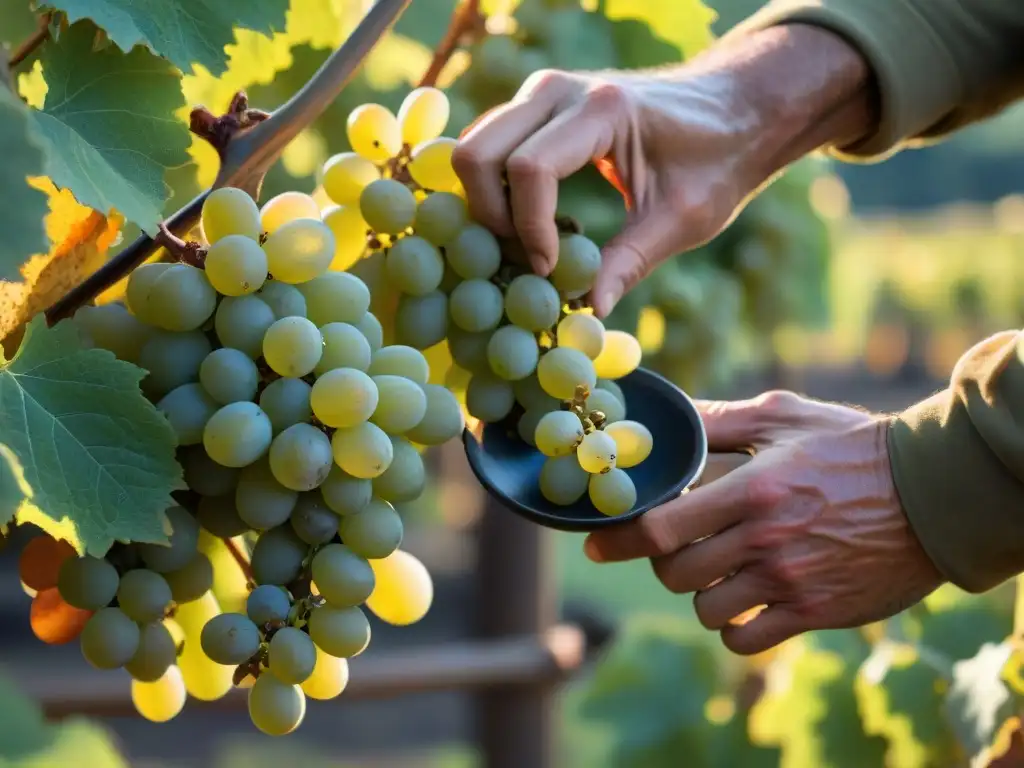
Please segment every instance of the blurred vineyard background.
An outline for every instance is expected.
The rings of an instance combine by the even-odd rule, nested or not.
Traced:
[[[793,251],[785,273],[798,300],[760,324],[756,313],[745,322],[759,332],[733,335],[708,314],[709,332],[730,336],[705,358],[673,336],[671,310],[660,311],[650,295],[619,313],[620,324],[636,329],[655,362],[670,342],[682,349],[663,365],[703,397],[745,397],[776,385],[882,410],[897,410],[941,387],[958,355],[987,334],[1024,323],[1024,129],[1024,110],[1017,109],[935,147],[904,153],[879,166],[836,166],[814,159],[770,192],[771,199],[710,247],[737,249],[760,224],[799,207],[802,224],[782,228]],[[953,662],[972,658],[983,642],[1000,643],[1011,628],[1012,593],[1006,588],[978,598],[943,589],[927,605],[884,628],[817,634],[794,642],[771,658],[737,661],[696,623],[689,600],[665,593],[644,563],[597,567],[583,559],[578,535],[556,536],[558,578],[564,613],[615,629],[615,639],[605,654],[566,689],[559,713],[566,768],[667,768],[671,766],[904,767],[960,766],[964,756],[953,747],[955,729],[936,702],[946,682],[912,655],[887,654],[870,644],[883,633],[925,640]],[[149,768],[303,766],[470,768],[481,764],[472,747],[473,699],[440,692],[399,699],[311,707],[300,732],[275,742],[255,734],[244,713],[210,712],[192,704],[170,725],[153,725],[133,717],[99,717],[67,730],[47,760],[16,765],[145,766]],[[434,458],[437,482],[421,503],[408,510],[408,549],[422,558],[438,581],[435,608],[421,626],[401,631],[374,627],[377,648],[457,640],[472,633],[476,531],[485,502],[465,467],[459,446],[451,445]],[[349,0],[292,0],[287,29],[272,39],[241,32],[224,77],[198,73],[185,77],[186,102],[222,110],[236,89],[245,88],[255,106],[271,109],[295,92],[357,21],[365,3]],[[448,22],[453,0],[415,0],[397,28],[373,53],[358,78],[314,128],[300,135],[268,178],[263,199],[285,189],[316,190],[316,172],[330,154],[344,149],[344,119],[350,109],[368,100],[394,107],[427,66]],[[76,647],[44,648],[30,633],[11,546],[0,558],[0,663],[16,682],[37,678],[86,690],[96,674],[83,663]],[[214,152],[196,140],[191,164],[170,173],[170,212],[212,180],[217,168]],[[0,0],[0,41],[17,42],[34,26],[20,2]],[[474,95],[472,81],[458,82],[454,128],[466,125],[484,100],[502,98],[498,91]],[[618,214],[602,196],[569,199],[580,218],[613,224]],[[717,0],[719,34],[759,5],[757,0]],[[16,733],[14,711],[17,700],[0,697],[0,742]],[[571,45],[540,63],[586,68],[587,58]],[[37,71],[23,76],[22,93],[43,92]],[[510,10],[516,3],[491,0],[489,11]],[[796,307],[820,285],[814,308]],[[788,683],[772,677],[771,669],[787,669]],[[109,749],[108,730],[122,756]],[[678,296],[659,299],[669,309]],[[586,28],[575,43],[586,47]]]

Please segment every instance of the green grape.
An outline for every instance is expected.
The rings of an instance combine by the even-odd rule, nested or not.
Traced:
[[[364,336],[370,345],[371,353],[375,353],[382,348],[384,339],[383,328],[380,322],[375,315],[370,312],[366,312],[360,320],[353,324]]]
[[[198,329],[210,318],[217,306],[217,292],[208,280],[204,271],[193,266],[178,263],[163,271],[152,284],[146,296],[146,316],[142,319],[164,330],[182,332]]]
[[[605,390],[613,394],[622,404],[624,408],[626,407],[625,396],[620,386],[614,381],[607,379],[599,378],[596,384],[596,388]]]
[[[286,586],[298,577],[309,548],[307,544],[297,537],[290,525],[282,525],[262,532],[253,548],[250,562],[256,583]]]
[[[72,607],[84,610],[95,611],[108,605],[114,598],[118,589],[119,577],[116,569],[106,560],[89,556],[68,558],[61,564],[58,574],[57,587],[61,598]]]
[[[107,607],[99,610],[85,623],[80,637],[81,649],[84,657],[93,667],[105,670],[121,668],[132,659],[139,648],[140,638],[140,628],[119,608]]]
[[[288,222],[269,235],[262,247],[266,255],[270,274],[278,281],[293,284],[306,282],[324,274],[331,264],[335,254],[336,244],[332,229],[321,221],[318,210],[316,218],[304,218]]]
[[[426,396],[421,386],[412,380],[392,375],[380,375],[372,378],[379,396],[378,402],[369,420],[391,435],[403,434],[417,425],[424,417],[427,405]]]
[[[336,608],[328,604],[314,609],[310,615],[308,623],[309,634],[314,643],[326,653],[339,658],[351,658],[363,652],[370,642],[371,629],[364,613],[357,607]]]
[[[156,408],[165,416],[174,432],[179,446],[189,446],[201,443],[204,429],[208,421],[220,406],[212,399],[201,385],[196,383],[187,383],[176,388],[156,402]]]
[[[409,92],[404,99],[398,112],[397,119],[401,129],[402,142],[412,147],[438,137],[443,133],[449,119],[450,107],[447,95],[440,89],[433,87],[419,87]]]
[[[201,220],[202,231],[206,241],[212,245],[228,236],[239,235],[255,240],[259,238],[262,229],[259,208],[250,195],[241,189],[230,187],[221,187],[210,192],[202,207]]]
[[[250,531],[250,526],[239,516],[234,499],[234,494],[229,494],[221,497],[205,497],[201,499],[197,507],[196,516],[201,527],[218,538],[232,538]]]
[[[288,223],[303,219],[319,219],[320,215],[319,206],[314,198],[307,194],[295,191],[286,191],[268,200],[263,206],[260,212],[262,231],[268,235],[272,234]]]
[[[298,286],[306,299],[307,307],[307,317],[318,327],[334,322],[343,322],[356,325],[369,309],[371,300],[370,291],[362,280],[350,273],[333,271]]]
[[[375,584],[374,572],[367,560],[343,544],[328,544],[314,556],[311,566],[311,576],[319,592],[332,607],[339,608],[353,607],[361,604],[372,594]]]
[[[145,682],[154,682],[160,679],[175,662],[177,657],[177,647],[168,629],[159,620],[141,626],[137,650],[132,657],[124,666],[133,679]]]
[[[300,317],[306,317],[307,313],[305,298],[299,289],[293,285],[275,280],[267,280],[255,295],[270,307],[276,319],[293,316]]]
[[[239,476],[239,469],[224,467],[211,460],[201,446],[193,446],[179,452],[179,461],[182,465],[185,484],[193,491],[202,496],[219,496],[233,492],[237,484]]]
[[[222,346],[238,349],[254,360],[262,356],[263,339],[266,331],[277,319],[272,308],[254,295],[240,297],[229,297],[222,299],[215,314],[214,326],[217,336]]]
[[[172,599],[178,603],[188,602],[198,599],[212,587],[214,582],[213,568],[209,559],[205,554],[197,552],[193,558],[183,567],[163,574],[171,590]]]
[[[426,411],[422,420],[414,427],[405,433],[407,438],[417,444],[430,446],[442,444],[460,435],[465,427],[464,417],[458,401],[448,389],[439,385],[427,384],[422,386],[426,399]]]
[[[313,671],[316,661],[316,648],[308,634],[294,627],[286,626],[277,630],[270,641],[268,649],[268,664],[271,674],[283,683],[296,686],[309,678]]]
[[[269,584],[264,584],[256,587],[249,593],[246,603],[246,612],[250,620],[260,628],[269,623],[283,622],[287,620],[291,607],[291,601],[286,591],[280,587]]]
[[[462,282],[462,278],[454,271],[446,258],[445,263],[444,274],[439,288],[442,292],[449,296],[456,287]]]
[[[322,185],[327,196],[336,204],[347,206],[358,203],[360,193],[369,184],[381,178],[378,168],[370,161],[354,152],[343,152],[328,159],[323,168]]]
[[[121,304],[111,303],[106,305],[80,307],[75,313],[73,319],[85,346],[105,349],[111,352],[119,359],[127,362],[138,363],[142,347],[151,335],[151,327],[133,315]]]
[[[288,377],[275,380],[268,384],[259,397],[259,405],[267,415],[271,423],[275,435],[292,425],[309,421],[312,416],[310,401],[312,386],[301,379]]]
[[[273,674],[264,674],[257,679],[249,691],[248,700],[248,710],[251,721],[262,732],[270,736],[282,736],[292,733],[302,724],[306,710],[305,695],[299,686],[283,683]]]
[[[413,227],[416,234],[438,247],[446,246],[458,235],[468,220],[468,213],[465,201],[457,195],[450,192],[434,192],[419,202]]]
[[[472,279],[459,284],[451,293],[449,305],[452,322],[462,330],[473,332],[481,332],[497,328],[505,310],[501,290],[490,281],[479,279]]]
[[[537,367],[538,382],[546,393],[560,400],[571,400],[574,396],[576,387],[581,384],[591,390],[596,386],[596,376],[593,362],[583,353],[578,350],[566,347],[559,347],[550,350],[540,357]]]
[[[268,366],[281,376],[299,378],[312,372],[323,355],[324,344],[322,336],[316,325],[308,319],[300,317],[287,317],[276,321],[267,329],[263,342],[263,356]]]
[[[439,251],[428,241],[421,237],[411,235],[402,238],[386,251],[386,268],[389,281],[395,288],[408,295],[421,296],[436,290],[439,286],[444,273],[444,261]]]
[[[330,441],[323,431],[309,424],[299,423],[288,427],[273,439],[269,452],[269,465],[274,478],[284,487],[294,491],[310,491],[318,486],[327,478],[333,459]]]
[[[367,186],[361,193],[359,204],[361,214],[372,230],[379,234],[398,235],[413,225],[417,206],[415,197],[411,190],[400,182],[393,179],[380,179]]]
[[[573,411],[557,410],[548,413],[539,420],[534,436],[534,441],[538,449],[545,455],[551,457],[557,457],[572,454],[584,439],[584,431],[582,421]]]
[[[145,565],[150,569],[159,573],[164,573],[184,567],[194,556],[197,550],[199,526],[194,516],[179,505],[167,509],[164,513],[172,529],[168,544],[137,544],[136,547]]]
[[[339,515],[347,515],[359,513],[370,501],[373,495],[372,480],[353,477],[336,465],[332,469],[327,479],[319,489],[325,502],[332,511]]]
[[[401,544],[403,536],[403,526],[401,517],[391,504],[384,500],[375,497],[360,513],[341,518],[339,533],[343,542],[355,553],[368,559],[377,559],[386,557],[396,550]]]
[[[264,284],[268,273],[268,259],[258,241],[243,235],[228,235],[212,246],[207,253],[204,264],[205,272],[210,283],[217,292],[227,296],[240,296],[255,292]]]
[[[371,162],[377,165],[396,156],[402,148],[402,132],[398,120],[392,112],[379,104],[368,103],[360,106],[350,112],[347,119],[346,132],[349,143],[354,151]]]
[[[535,409],[550,411],[558,409],[561,401],[545,392],[541,386],[536,373],[512,383],[516,401],[525,409]]]
[[[260,374],[253,360],[240,350],[228,347],[213,350],[204,360],[199,369],[199,380],[208,395],[216,402],[223,405],[239,401],[250,401],[254,399],[259,384]]]
[[[515,325],[509,325],[497,329],[490,338],[487,348],[487,359],[492,372],[504,380],[513,381],[524,379],[535,371],[539,357],[539,348],[533,333]]]
[[[348,368],[329,370],[317,379],[311,391],[311,404],[314,415],[324,424],[330,427],[340,428],[353,427],[369,419],[378,405],[379,396],[376,384],[370,376],[360,370]]]
[[[472,332],[464,331],[453,323],[449,326],[448,335],[448,347],[453,359],[459,366],[472,373],[487,373],[491,371],[487,356],[487,348],[493,332],[489,330],[478,332]]]
[[[467,409],[470,415],[486,423],[496,422],[505,418],[511,411],[515,403],[514,392],[510,383],[491,374],[473,374],[466,391],[466,401]]]
[[[473,71],[470,76],[472,85],[485,92],[493,93],[497,91],[497,96],[511,95],[520,84],[523,74],[521,62],[522,50],[517,40],[508,34],[486,35],[472,50]]]
[[[372,481],[374,496],[394,504],[399,504],[413,501],[421,496],[426,486],[426,471],[421,454],[404,438],[396,437],[392,439],[393,449],[393,461],[386,471]]]
[[[369,422],[364,422],[353,427],[336,430],[332,438],[332,448],[336,464],[347,473],[357,478],[370,479],[377,477],[387,470],[393,459],[393,451],[391,440],[383,430]]]
[[[285,487],[276,480],[271,470],[268,457],[243,469],[235,493],[235,503],[239,516],[251,529],[264,531],[281,525],[289,519],[298,497],[298,493]]]
[[[273,437],[273,432],[269,417],[253,402],[236,402],[222,407],[209,418],[203,433],[203,444],[210,457],[216,462],[229,467],[244,467],[256,461],[266,453]]]
[[[588,412],[599,411],[604,414],[607,426],[620,421],[625,418],[626,408],[610,391],[599,388],[595,388],[586,400],[584,406]]]
[[[610,379],[617,379],[627,375],[635,370],[640,364],[642,357],[642,349],[637,339],[628,333],[617,330],[606,331],[604,344],[601,352],[593,363],[596,374],[601,378]]]
[[[325,503],[320,492],[307,492],[300,495],[290,518],[291,525],[298,538],[312,546],[323,544],[333,539],[338,530],[339,518]]]
[[[605,335],[605,329],[603,323],[591,313],[576,312],[568,315],[559,322],[556,332],[558,346],[577,349],[585,354],[592,360],[596,359],[600,354],[604,345]]]
[[[152,399],[160,397],[184,384],[197,381],[201,363],[212,350],[211,343],[204,333],[196,332],[176,333],[159,331],[152,334],[140,350],[139,365],[150,373],[142,382],[143,388]]]
[[[448,298],[442,291],[436,290],[422,296],[401,296],[395,317],[395,337],[398,342],[421,350],[429,348],[443,341],[446,337],[448,326]]]
[[[333,206],[323,211],[322,220],[331,230],[335,238],[335,251],[329,270],[340,272],[350,269],[359,262],[367,248],[370,227],[364,220],[357,201],[349,205]]]
[[[496,274],[501,263],[501,251],[498,241],[490,231],[479,224],[468,223],[445,248],[446,257],[453,270],[464,279],[489,279]]]
[[[349,672],[347,659],[332,657],[317,646],[317,658],[313,673],[301,686],[307,697],[317,700],[331,700],[340,695],[346,687],[349,679]]]
[[[581,296],[591,290],[601,266],[601,253],[596,244],[588,238],[579,234],[569,234],[560,236],[558,259],[549,279],[556,289],[571,298]]]
[[[599,474],[615,467],[617,451],[615,440],[603,431],[595,431],[586,435],[577,448],[576,455],[581,467],[590,474]]]
[[[412,152],[411,159],[407,167],[410,174],[415,182],[426,189],[438,192],[454,192],[460,188],[461,184],[452,166],[451,158],[456,144],[456,139],[447,137],[438,137],[415,146]]]
[[[589,481],[588,491],[591,501],[600,512],[608,516],[616,516],[626,513],[636,504],[637,496],[635,485],[626,472],[618,468],[613,468],[604,474],[592,474]]]
[[[609,425],[604,431],[615,441],[617,451],[616,466],[623,469],[633,467],[644,461],[650,454],[653,448],[653,436],[647,427],[635,421],[621,420]]]
[[[542,467],[539,480],[539,488],[544,498],[554,504],[561,506],[568,506],[575,503],[586,494],[588,486],[590,475],[581,468],[575,455],[570,455],[563,456],[547,459]]]
[[[212,618],[203,626],[200,636],[200,644],[207,657],[218,664],[227,665],[236,665],[244,663],[259,651],[261,640],[259,629],[246,615],[239,613],[222,613]]]
[[[165,579],[161,575],[150,570],[140,568],[128,571],[121,575],[117,592],[118,605],[125,615],[137,623],[146,623],[163,619],[172,599],[171,590]]]
[[[330,323],[320,328],[324,346],[323,355],[314,370],[317,376],[334,369],[343,368],[357,369],[365,372],[369,367],[372,353],[369,341],[359,329],[347,323]]]
[[[166,722],[177,716],[183,708],[187,697],[187,693],[180,668],[172,665],[160,679],[151,683],[133,679],[131,683],[131,695],[133,704],[138,714],[148,721],[158,723]]]
[[[170,263],[156,262],[141,265],[130,273],[126,287],[125,298],[128,307],[133,315],[146,324],[154,325],[148,302],[148,297],[153,285],[160,276],[173,265]]]
[[[518,276],[509,284],[505,294],[505,313],[513,324],[529,331],[537,332],[551,328],[557,323],[562,303],[557,291],[549,281],[541,276],[527,274]]]
[[[542,418],[547,414],[551,412],[551,409],[543,408],[526,408],[516,424],[517,432],[522,440],[532,447],[536,447],[535,435],[537,426]]]
[[[374,352],[368,372],[371,376],[386,375],[392,375],[404,377],[422,385],[427,384],[430,375],[429,364],[421,351],[406,345],[389,345]]]

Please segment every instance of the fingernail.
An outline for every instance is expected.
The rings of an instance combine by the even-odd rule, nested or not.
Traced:
[[[552,268],[545,256],[539,253],[533,252],[529,256],[534,272],[538,275],[544,277],[548,276],[552,270]]]
[[[608,290],[600,295],[597,305],[597,311],[601,318],[606,317],[613,309],[619,297],[616,292],[612,290]]]
[[[591,538],[587,538],[584,543],[583,547],[584,553],[588,558],[595,562],[604,562],[596,542]]]

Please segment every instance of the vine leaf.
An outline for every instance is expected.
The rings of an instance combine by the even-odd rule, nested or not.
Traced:
[[[645,0],[641,3],[634,0],[603,0],[604,15],[611,21],[632,20],[645,23],[654,35],[672,45],[678,51],[677,58],[690,59],[710,45],[714,38],[712,26],[718,14],[701,0]],[[621,66],[648,66],[640,63],[621,62]]]
[[[27,177],[39,175],[43,171],[44,161],[43,149],[33,131],[29,112],[14,93],[0,82],[0,149],[3,159],[0,163],[0,200],[4,201],[0,209],[0,230],[3,234],[3,245],[0,249],[0,280],[20,280],[19,269],[28,257],[47,248],[47,241],[42,221],[47,209],[46,195],[28,186]]]
[[[155,234],[168,191],[163,175],[167,169],[185,164],[190,137],[185,125],[174,118],[174,112],[184,104],[177,71],[167,62],[140,48],[125,54],[111,46],[99,51],[92,49],[96,31],[92,24],[80,22],[44,48],[42,66],[48,88],[43,109],[34,112],[34,123],[48,145],[47,174],[57,186],[70,188],[79,202],[100,212],[119,211],[150,234]]]
[[[147,46],[152,52],[169,60],[184,72],[193,71],[193,64],[199,64],[216,76],[226,69],[225,46],[233,42],[236,27],[269,34],[283,27],[289,0],[246,0],[242,2],[211,2],[207,0],[50,0],[46,6],[66,12],[70,22],[88,18],[102,28],[116,45],[126,52],[138,45]]]
[[[146,372],[100,349],[84,349],[72,322],[64,322],[48,329],[42,316],[37,316],[27,327],[21,347],[10,361],[0,363],[0,444],[5,444],[22,466],[26,492],[17,511],[18,522],[35,524],[55,537],[66,539],[81,552],[101,557],[115,541],[166,542],[164,510],[173,504],[170,492],[184,488],[181,470],[175,459],[175,436],[168,422],[142,394],[138,384]],[[18,469],[7,460],[7,475]],[[6,488],[3,502],[12,497]]]
[[[1013,645],[1009,640],[998,644],[986,643],[979,649],[974,657],[956,663],[953,668],[953,683],[946,700],[948,714],[960,742],[972,758],[983,754],[990,747],[1003,724],[1016,713],[1016,707],[1020,702],[1005,682],[1003,673],[1013,655]]]

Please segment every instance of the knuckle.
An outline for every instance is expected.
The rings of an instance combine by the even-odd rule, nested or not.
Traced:
[[[798,583],[800,579],[799,567],[787,558],[780,556],[772,556],[763,561],[762,566],[766,576],[777,588],[784,590],[786,594],[790,594]]]
[[[647,514],[639,519],[638,532],[644,547],[654,556],[671,554],[676,548],[674,536],[671,524],[671,520],[668,516]]]
[[[772,475],[763,472],[758,474],[753,474],[746,482],[743,490],[745,503],[747,507],[762,514],[770,513],[788,496],[788,490],[783,482]]]
[[[552,175],[551,170],[536,158],[527,155],[513,154],[506,162],[506,170],[510,180],[515,181],[531,181]]]
[[[626,89],[615,83],[607,81],[598,81],[589,87],[586,94],[586,107],[601,114],[617,113],[625,109],[628,105],[629,97]]]
[[[520,93],[525,94],[529,94],[561,88],[570,78],[569,74],[560,70],[547,68],[538,70],[530,74],[524,81],[520,89]]]
[[[721,632],[721,638],[724,646],[732,653],[743,656],[751,656],[763,651],[769,647],[756,629],[744,627],[747,631],[738,632],[728,627]]]
[[[802,399],[794,392],[786,390],[772,390],[762,394],[756,398],[755,402],[758,408],[770,416],[777,416],[791,413]]]
[[[468,174],[484,166],[487,162],[477,147],[476,143],[472,139],[468,139],[458,143],[455,148],[452,154],[451,161],[453,168],[458,175]]]

